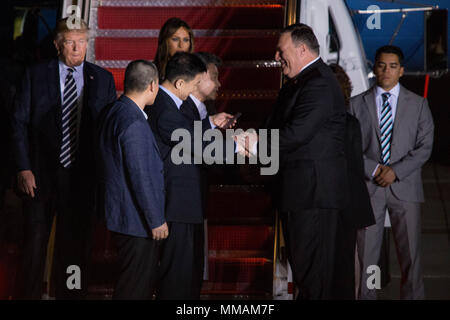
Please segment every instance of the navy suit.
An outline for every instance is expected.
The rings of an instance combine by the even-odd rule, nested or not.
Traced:
[[[99,146],[98,151],[99,155],[100,193],[103,199],[101,206],[105,214],[107,227],[111,231],[138,237],[151,237],[151,229],[161,226],[165,222],[164,213],[164,184],[163,165],[154,136],[142,112],[132,100],[125,96],[121,96],[117,102],[107,109],[99,121]]]
[[[202,202],[202,177],[200,165],[193,164],[193,154],[191,154],[191,164],[184,163],[177,165],[172,162],[171,155],[171,150],[179,142],[170,140],[172,133],[177,129],[182,128],[190,132],[193,146],[194,132],[194,122],[179,109],[173,100],[167,93],[160,89],[153,106],[147,109],[149,116],[148,120],[156,137],[164,163],[166,190],[166,218],[169,223],[169,237],[165,241],[161,258],[161,282],[158,298],[163,299],[199,299],[203,273],[204,258],[203,247],[204,243],[203,226],[204,215]],[[202,133],[206,130],[211,128],[208,117],[202,121]],[[207,146],[209,142],[202,142],[202,149]]]
[[[164,163],[165,177],[167,197],[166,210],[166,215],[167,221],[172,222],[189,223],[198,224],[203,222],[203,215],[201,189],[200,181],[201,177],[200,166],[195,164],[191,154],[191,164],[174,164],[171,159],[171,153],[172,147],[179,143],[176,141],[171,141],[171,134],[177,129],[183,128],[191,133],[192,141],[193,146],[194,132],[194,125],[192,120],[184,115],[177,107],[169,95],[160,89],[153,105],[145,109],[149,116],[148,120],[155,135]],[[202,133],[211,127],[209,119],[205,118],[202,122]],[[202,150],[209,143],[207,142],[202,142]]]
[[[87,258],[89,253],[90,231],[95,189],[94,133],[95,121],[103,108],[117,98],[112,73],[86,61],[83,70],[84,80],[82,108],[79,126],[78,148],[75,161],[69,169],[63,168],[59,161],[62,138],[62,118],[61,93],[58,60],[54,60],[38,64],[27,69],[20,89],[16,97],[12,121],[12,142],[16,171],[31,170],[34,174],[36,183],[35,198],[24,196],[25,234],[22,268],[18,275],[23,282],[20,294],[22,298],[33,299],[40,299],[41,295],[47,245],[55,209],[57,216],[55,259],[56,298],[74,298],[83,297],[87,291]],[[81,290],[68,290],[66,284],[67,274],[66,267],[73,264],[81,266]]]
[[[156,279],[157,251],[158,246],[155,240],[151,239],[151,229],[161,226],[165,222],[164,213],[164,186],[163,165],[154,136],[141,109],[130,99],[123,95],[111,107],[107,108],[99,119],[98,134],[98,159],[99,163],[101,208],[106,218],[107,229],[116,233],[118,248],[119,262],[121,273],[113,296],[120,299],[127,298],[140,299],[150,298],[150,287],[154,285]]]
[[[334,298],[342,300],[355,300],[355,254],[357,234],[357,230],[371,225],[375,224],[375,220],[367,187],[365,183],[363,154],[362,149],[362,138],[359,120],[347,112],[345,138],[345,151],[347,163],[349,202],[347,207],[341,211],[341,226],[338,230],[337,237],[336,252],[336,261],[334,281]]]

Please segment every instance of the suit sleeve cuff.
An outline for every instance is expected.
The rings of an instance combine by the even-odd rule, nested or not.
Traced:
[[[372,173],[372,177],[374,177],[376,172],[377,172],[378,168],[379,168],[380,164],[377,164],[377,165]]]
[[[210,125],[211,125],[211,129],[215,129],[216,127],[216,126],[211,119],[211,116],[208,117],[209,121]]]

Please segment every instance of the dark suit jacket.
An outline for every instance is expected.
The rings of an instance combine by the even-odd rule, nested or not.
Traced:
[[[36,193],[37,198],[48,197],[54,193],[56,169],[60,167],[59,159],[62,137],[62,117],[60,81],[59,76],[58,59],[35,65],[27,69],[22,84],[21,88],[16,97],[12,121],[12,141],[16,171],[31,170],[35,176],[37,188]],[[79,136],[79,145],[76,160],[72,167],[76,174],[78,187],[76,189],[82,191],[82,201],[91,203],[88,199],[93,200],[95,167],[94,152],[94,124],[98,115],[105,106],[116,100],[116,92],[113,78],[111,73],[89,62],[84,62],[84,94]]]
[[[193,122],[194,121],[201,121],[199,112],[196,106],[194,101],[189,96],[183,103],[180,108],[181,113]]]
[[[364,166],[362,147],[362,143],[361,130],[359,122],[355,117],[348,113],[347,114],[347,119],[345,143],[345,149],[347,164],[347,168],[349,188],[349,205],[343,212],[344,223],[355,229],[363,228],[375,224],[375,220],[370,200],[370,198],[365,181]]]
[[[286,83],[280,91],[275,108],[268,120],[266,127],[270,129],[279,129],[279,141],[280,167],[276,187],[278,194],[279,211],[295,211],[301,209],[317,208],[340,209],[346,207],[348,198],[346,190],[341,186],[346,185],[347,178],[344,146],[346,114],[343,95],[335,76],[327,65],[320,59],[305,69],[297,76]]]
[[[171,149],[180,142],[171,140],[171,135],[177,129],[184,129],[190,132],[192,147],[194,144],[194,123],[180,111],[167,93],[160,89],[153,105],[147,106],[145,110],[149,116],[148,120],[156,138],[164,164],[166,192],[166,219],[171,222],[192,223],[203,223],[203,218],[201,180],[201,175],[199,165],[194,164],[193,153],[190,156],[191,160],[191,164],[174,164],[171,159]],[[202,121],[202,133],[211,128],[208,117]],[[202,151],[210,142],[202,142]]]
[[[197,107],[191,97],[188,97],[183,103],[180,110],[184,116],[194,123],[194,121],[201,121],[200,114]],[[204,165],[200,165],[202,166],[198,166],[200,174],[201,195],[202,197],[202,205],[204,216],[206,213],[207,202],[208,188],[208,166]]]
[[[165,222],[164,213],[164,186],[163,165],[154,136],[142,112],[132,100],[125,96],[121,96],[118,101],[104,111],[98,122],[98,161],[100,181],[100,207],[106,218],[106,223],[109,230],[129,235],[141,237],[151,237],[151,229],[158,227]]]

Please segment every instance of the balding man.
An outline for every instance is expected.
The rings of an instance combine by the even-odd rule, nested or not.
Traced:
[[[33,66],[26,71],[21,88],[17,95],[13,116],[12,129],[13,145],[18,188],[24,197],[25,235],[22,264],[18,277],[22,282],[20,297],[26,299],[41,299],[42,287],[47,247],[54,213],[57,212],[56,231],[54,279],[57,299],[83,298],[87,291],[87,265],[90,223],[92,216],[95,185],[95,167],[93,142],[95,121],[98,115],[105,106],[116,99],[114,81],[111,73],[91,63],[84,61],[87,47],[89,29],[82,20],[72,24],[67,18],[57,22],[54,43],[58,52],[58,58]],[[67,284],[68,277],[74,273],[69,270],[77,270],[77,281]]]
[[[164,186],[163,165],[154,136],[147,122],[147,116],[143,110],[146,105],[152,105],[158,92],[158,71],[153,63],[143,60],[138,60],[130,63],[126,69],[124,83],[124,94],[111,107],[106,109],[99,120],[98,135],[99,146],[97,159],[100,168],[101,194],[102,202],[100,206],[106,218],[107,228],[112,231],[117,244],[120,275],[113,294],[113,299],[150,299],[157,279],[158,251],[158,241],[168,237],[168,229],[164,215]]]

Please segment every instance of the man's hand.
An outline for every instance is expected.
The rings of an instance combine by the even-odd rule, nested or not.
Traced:
[[[375,176],[375,180],[378,185],[382,187],[386,187],[390,185],[395,181],[396,177],[395,173],[392,168],[388,166],[384,166],[380,165],[379,167],[380,171],[378,175]]]
[[[222,129],[227,129],[231,128],[236,124],[237,120],[236,118],[235,120],[230,122],[230,120],[235,117],[234,116],[224,112],[223,112],[210,116],[210,119],[213,124]]]
[[[152,229],[152,238],[155,240],[162,240],[168,237],[169,232],[168,228],[167,223],[165,223],[160,226],[156,228]]]
[[[248,130],[247,131],[233,137],[237,144],[238,149],[238,153],[244,156],[250,157],[251,156],[255,156],[252,151],[254,147],[258,140],[258,136],[255,130]]]
[[[25,170],[18,172],[17,179],[19,190],[33,198],[35,197],[34,189],[37,189],[34,175],[31,170]]]

